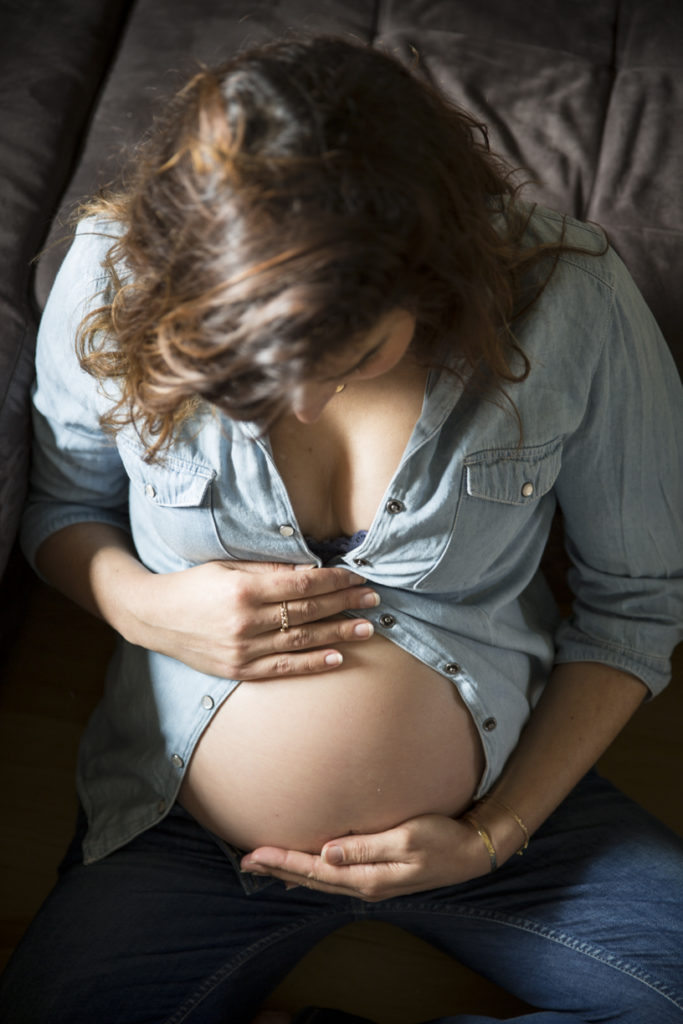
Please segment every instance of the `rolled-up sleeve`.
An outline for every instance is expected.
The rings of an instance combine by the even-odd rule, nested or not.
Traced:
[[[614,277],[610,315],[606,323],[601,353],[592,377],[582,424],[565,442],[561,472],[555,488],[564,516],[568,552],[573,564],[569,579],[575,597],[572,617],[559,628],[556,638],[557,662],[585,660],[606,663],[636,675],[656,694],[670,679],[670,654],[683,633],[683,481],[681,450],[683,434],[683,391],[672,357],[650,312],[616,255],[610,256]]]
[[[21,543],[26,556],[35,568],[36,551],[50,535],[67,526],[81,522],[103,522],[128,531],[128,479],[120,459],[114,439],[101,429],[100,418],[108,400],[100,384],[80,367],[75,348],[76,330],[84,315],[100,302],[106,280],[101,263],[114,238],[102,233],[92,221],[83,221],[55,281],[42,318],[38,336],[33,407],[34,439],[29,493],[21,527]]]

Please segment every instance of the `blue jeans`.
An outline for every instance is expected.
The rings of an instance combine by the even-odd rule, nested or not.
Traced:
[[[591,772],[536,834],[524,857],[514,857],[493,875],[462,884],[375,903],[298,888],[287,892],[280,881],[239,876],[226,849],[178,807],[161,823],[100,862],[83,867],[77,835],[62,866],[59,881],[7,967],[0,1005],[1,1024],[246,1024],[266,996],[312,946],[330,932],[356,919],[377,919],[399,925],[439,947],[540,1010],[516,1019],[541,1024],[618,1021],[622,1024],[670,1024],[683,1021],[683,842],[610,785]],[[483,1024],[489,1017],[455,1014],[448,1024]]]

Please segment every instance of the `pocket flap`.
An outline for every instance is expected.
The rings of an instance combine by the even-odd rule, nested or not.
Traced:
[[[163,507],[189,507],[201,505],[210,484],[216,474],[212,469],[201,464],[193,464],[172,456],[161,456],[161,461],[152,463],[145,462],[140,453],[127,443],[119,443],[119,451],[129,477],[132,483],[153,505]]]
[[[474,454],[465,458],[467,493],[472,497],[520,506],[532,503],[551,489],[560,471],[562,447],[560,438],[543,445],[517,449],[495,449]]]

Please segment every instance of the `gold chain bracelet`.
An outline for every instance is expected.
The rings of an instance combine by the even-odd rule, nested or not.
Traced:
[[[471,813],[467,813],[462,816],[462,820],[466,821],[477,833],[482,840],[486,848],[489,857],[490,865],[490,872],[493,873],[497,868],[497,858],[495,848],[488,832],[477,820]]]
[[[524,844],[515,852],[521,856],[529,846],[530,838],[529,830],[519,815],[513,809],[497,796],[491,794],[487,794],[480,800],[480,804],[488,801],[497,805],[511,816],[515,821],[521,830],[524,836]]]

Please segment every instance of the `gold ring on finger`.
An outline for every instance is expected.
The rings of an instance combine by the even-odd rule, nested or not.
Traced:
[[[283,600],[280,604],[280,618],[281,622],[280,629],[281,632],[286,632],[289,628],[289,620],[287,602]]]

